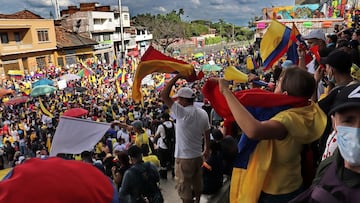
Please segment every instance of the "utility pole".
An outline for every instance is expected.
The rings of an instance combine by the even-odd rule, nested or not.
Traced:
[[[122,20],[123,22],[122,18],[123,20],[122,13],[122,5],[121,0],[118,0],[119,14],[120,31],[121,41],[121,50],[120,48],[121,56],[122,60],[124,57],[125,50],[124,49],[124,45],[125,47],[124,42],[123,28],[123,24]]]
[[[235,42],[234,37],[234,33],[235,35],[234,30],[234,24],[232,24],[232,42]]]
[[[60,10],[58,0],[55,0],[55,20],[61,19],[60,18]]]

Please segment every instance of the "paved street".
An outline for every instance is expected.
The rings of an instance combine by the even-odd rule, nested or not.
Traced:
[[[165,200],[164,202],[167,203],[177,203],[182,201],[179,197],[175,188],[175,181],[172,177],[170,171],[168,174],[168,179],[166,180],[161,179],[160,183],[160,187]],[[223,188],[217,193],[217,195],[210,197],[211,196],[202,195],[200,201],[200,203],[226,203],[230,201],[228,201],[229,193],[229,186],[230,182],[228,179],[224,184]]]
[[[181,200],[178,195],[175,189],[175,181],[172,177],[170,172],[168,175],[168,179],[166,180],[161,179],[160,183],[160,187],[165,200],[165,203],[174,203],[181,202]]]

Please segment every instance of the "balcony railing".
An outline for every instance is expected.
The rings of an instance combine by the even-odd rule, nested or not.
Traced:
[[[31,44],[15,44],[7,45],[3,44],[2,49],[0,51],[1,54],[4,55],[9,54],[22,52],[27,51],[29,51],[33,49],[33,45]]]
[[[140,41],[151,40],[153,39],[153,35],[152,34],[148,34],[146,35],[137,35],[136,37],[136,41]]]

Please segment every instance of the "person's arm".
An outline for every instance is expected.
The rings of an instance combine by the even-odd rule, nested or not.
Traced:
[[[220,91],[224,96],[237,124],[249,138],[254,139],[284,139],[288,133],[286,127],[278,121],[269,120],[260,122],[250,114],[247,110],[238,100],[228,88],[228,82],[223,79],[218,79]]]
[[[178,79],[182,77],[179,73],[178,75],[177,75],[169,81],[169,82],[164,88],[161,92],[160,95],[162,100],[168,108],[172,108],[170,107],[172,106],[174,102],[170,96],[170,94],[172,87],[176,82]]]
[[[204,160],[207,160],[209,158],[210,154],[210,129],[209,129],[205,131],[204,136],[204,149],[203,154]]]
[[[114,128],[116,125],[122,128],[124,128],[128,130],[130,132],[131,131],[133,127],[129,125],[128,125],[125,123],[124,123],[117,121],[113,121],[111,124],[111,128]]]
[[[318,67],[314,74],[314,78],[316,83],[316,87],[313,94],[311,98],[312,101],[316,102],[318,101],[318,97],[319,95],[317,94],[318,86],[323,77],[324,71],[324,69],[320,67]]]
[[[305,49],[300,46],[299,45],[297,50],[298,54],[298,66],[303,69],[306,70],[307,70],[307,68],[305,62],[305,57],[306,53]]]

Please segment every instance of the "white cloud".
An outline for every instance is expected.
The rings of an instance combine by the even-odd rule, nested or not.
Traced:
[[[193,6],[199,6],[200,4],[200,0],[191,0],[191,3],[195,5]]]
[[[158,7],[154,9],[154,10],[164,13],[168,10],[167,9],[163,7]]]
[[[255,15],[261,15],[261,9],[265,7],[293,5],[295,0],[215,0],[138,0],[122,0],[122,5],[128,7],[132,17],[138,14],[150,13],[154,14],[171,12],[169,11],[178,9],[183,8],[187,20],[197,20],[201,19],[206,20],[210,20],[216,22],[220,19],[222,19],[226,22],[233,23],[239,25],[246,25],[248,20]],[[0,7],[0,13],[7,14],[27,9],[45,18],[49,18],[49,12],[54,10],[53,4],[56,0],[12,0],[10,1],[0,0],[5,6]],[[83,0],[58,0],[61,9],[64,9],[71,5],[78,6],[80,2],[93,2],[95,1]],[[96,0],[101,5],[109,5],[113,6],[118,4],[118,0]]]

